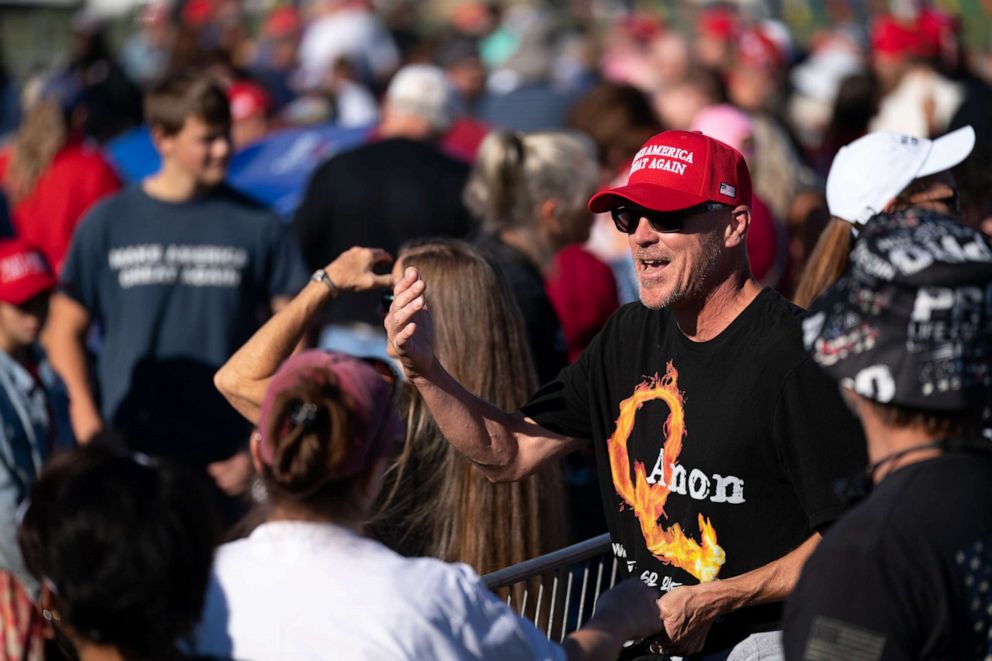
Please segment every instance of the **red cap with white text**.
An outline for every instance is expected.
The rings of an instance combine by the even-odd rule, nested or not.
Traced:
[[[654,211],[677,211],[708,202],[725,204],[731,207],[751,204],[751,180],[744,157],[732,147],[699,132],[681,131],[666,131],[653,137],[635,154],[631,167],[627,185],[601,191],[592,197],[588,206],[593,213],[603,213],[621,205],[632,204]]]
[[[52,290],[56,284],[56,279],[42,254],[19,239],[0,240],[0,301],[19,306],[40,294]]]

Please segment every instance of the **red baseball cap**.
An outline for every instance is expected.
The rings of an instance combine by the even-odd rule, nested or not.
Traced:
[[[271,108],[271,101],[269,95],[262,86],[254,82],[245,80],[233,83],[228,89],[227,93],[231,110],[231,116],[234,121],[239,121],[255,116],[266,116]]]
[[[19,306],[40,294],[52,290],[56,285],[56,280],[46,260],[40,252],[18,239],[0,240],[0,301]]]
[[[708,202],[714,202],[734,206],[751,204],[751,180],[744,157],[732,147],[699,132],[673,130],[654,135],[635,155],[631,166],[627,185],[600,191],[590,199],[588,207],[594,213],[604,213],[617,206],[631,203],[653,211],[677,211]]]
[[[696,26],[698,33],[718,39],[727,40],[733,38],[740,28],[740,20],[735,12],[723,7],[709,7],[703,9],[697,17]]]
[[[298,34],[302,28],[303,22],[299,12],[294,8],[290,6],[284,6],[274,9],[265,20],[262,31],[265,36],[271,38],[280,38],[294,36]]]
[[[737,48],[738,61],[742,64],[752,66],[765,71],[774,73],[783,67],[785,63],[785,57],[780,48],[771,37],[759,29],[753,28],[743,32],[738,39]]]
[[[198,28],[202,27],[213,20],[217,12],[217,8],[214,0],[188,0],[183,7],[181,14],[181,19],[184,25],[193,28]]]

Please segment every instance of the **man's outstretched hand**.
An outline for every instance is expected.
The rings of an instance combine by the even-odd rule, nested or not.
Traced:
[[[400,361],[407,376],[412,380],[428,374],[434,362],[434,346],[435,338],[433,321],[426,303],[426,283],[421,279],[418,270],[411,267],[405,269],[403,276],[394,286],[394,298],[384,322],[388,340]]]
[[[365,291],[377,288],[393,286],[393,279],[391,274],[377,274],[372,270],[377,266],[392,263],[392,257],[385,250],[374,248],[354,247],[342,253],[324,269],[335,286],[343,291]]]

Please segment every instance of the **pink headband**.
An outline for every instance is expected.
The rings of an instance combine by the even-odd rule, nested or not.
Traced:
[[[331,482],[353,476],[365,469],[373,459],[381,454],[390,443],[402,442],[406,428],[395,408],[392,385],[367,362],[343,353],[311,350],[293,356],[283,363],[270,383],[263,402],[259,422],[261,433],[260,453],[263,461],[271,467],[273,460],[274,439],[268,437],[268,431],[272,425],[273,408],[276,398],[284,391],[307,382],[321,384],[328,383],[328,374],[333,374],[350,410],[358,419],[354,436],[348,440],[349,446],[344,459],[330,477]],[[302,424],[311,413],[304,404],[296,411],[289,413]]]

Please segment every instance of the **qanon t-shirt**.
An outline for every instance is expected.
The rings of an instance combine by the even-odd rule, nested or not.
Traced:
[[[307,278],[296,244],[275,215],[224,186],[187,203],[164,202],[148,196],[140,186],[134,186],[96,205],[76,230],[62,275],[63,290],[86,308],[103,331],[103,344],[96,363],[103,420],[123,434],[131,448],[199,464],[226,458],[247,441],[247,425],[214,388],[211,375],[257,330],[273,296],[295,294]]]
[[[625,572],[664,592],[679,586],[732,577],[764,565],[787,554],[842,511],[843,505],[834,493],[834,481],[862,470],[867,462],[861,428],[840,399],[838,388],[808,357],[802,347],[798,309],[767,288],[717,337],[707,342],[695,343],[684,337],[668,310],[651,310],[638,303],[626,305],[615,314],[578,361],[545,386],[523,409],[524,413],[551,430],[577,438],[591,438],[595,448],[602,499],[613,543],[613,551]],[[755,631],[778,627],[782,604],[740,610],[713,626],[706,650],[718,649]]]

